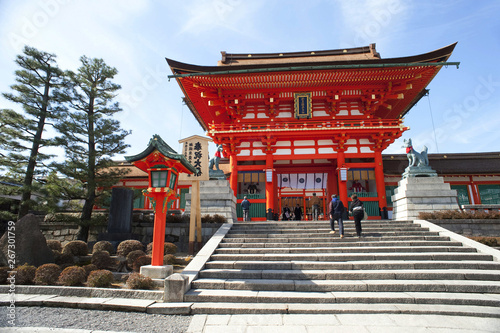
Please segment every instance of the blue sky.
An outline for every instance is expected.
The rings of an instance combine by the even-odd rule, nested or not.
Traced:
[[[430,95],[422,99],[405,118],[405,124],[412,129],[387,149],[385,153],[403,153],[402,139],[411,137],[417,150],[426,144],[430,153],[447,153],[500,151],[500,64],[497,59],[500,52],[500,1],[438,0],[405,1],[401,0],[323,0],[296,1],[292,0],[198,0],[170,1],[150,0],[50,0],[14,1],[0,0],[0,92],[10,92],[9,86],[14,84],[15,58],[26,44],[57,55],[58,65],[63,69],[77,69],[81,55],[102,58],[120,71],[114,81],[122,86],[118,99],[124,111],[117,116],[123,128],[133,130],[126,142],[131,145],[126,155],[133,155],[143,150],[154,133],[158,134],[176,150],[180,152],[179,139],[194,135],[206,135],[181,100],[182,94],[176,82],[167,78],[170,72],[164,57],[199,65],[216,65],[222,50],[231,53],[257,53],[323,50],[362,46],[374,43],[383,58],[409,56],[428,52],[458,42],[450,61],[461,63],[460,68],[443,68],[429,86]],[[19,108],[1,97],[0,108]]]

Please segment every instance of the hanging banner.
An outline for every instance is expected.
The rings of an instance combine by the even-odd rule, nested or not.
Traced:
[[[286,187],[294,189],[322,189],[326,188],[327,184],[327,173],[301,173],[297,174],[278,174],[278,186],[284,188]]]

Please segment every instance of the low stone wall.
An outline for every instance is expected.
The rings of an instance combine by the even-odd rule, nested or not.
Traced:
[[[40,222],[40,227],[42,232],[47,240],[52,239],[61,241],[63,245],[71,241],[76,239],[79,228],[77,224],[61,222]],[[167,225],[165,233],[167,242],[174,243],[178,248],[178,252],[187,252],[189,243],[189,223],[172,223]],[[139,240],[145,244],[151,243],[152,239],[154,223],[147,221],[134,221],[132,227],[132,233],[140,236]],[[223,224],[212,223],[208,223],[202,225],[202,242],[204,245],[220,227]],[[96,242],[100,233],[106,232],[106,226],[94,226],[90,228],[88,242]]]
[[[466,236],[472,236],[495,237],[500,237],[500,219],[443,219],[441,220],[428,220],[431,222],[453,232]]]

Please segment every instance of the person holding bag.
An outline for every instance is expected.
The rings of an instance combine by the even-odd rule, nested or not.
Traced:
[[[362,230],[361,221],[364,217],[365,213],[364,208],[364,204],[358,198],[356,194],[353,194],[351,197],[352,201],[350,207],[350,214],[353,216],[355,225],[356,232],[358,237],[362,237]]]

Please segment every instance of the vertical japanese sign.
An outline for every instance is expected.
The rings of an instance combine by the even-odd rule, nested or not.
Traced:
[[[209,173],[208,169],[209,161],[208,147],[208,143],[212,141],[210,138],[195,135],[178,141],[183,145],[182,152],[186,159],[199,171],[195,174],[190,175],[188,174],[182,173],[178,176],[180,176],[179,181],[188,180],[209,180]]]

